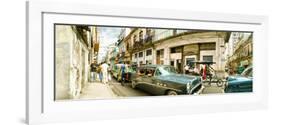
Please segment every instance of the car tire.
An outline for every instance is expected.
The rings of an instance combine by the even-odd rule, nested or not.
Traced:
[[[178,95],[178,93],[174,91],[170,90],[167,92],[167,95],[172,96]]]
[[[224,84],[222,80],[218,80],[216,84],[217,84],[218,87],[222,87]]]

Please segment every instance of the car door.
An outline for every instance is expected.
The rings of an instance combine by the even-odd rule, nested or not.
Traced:
[[[150,88],[151,93],[157,95],[161,95],[165,93],[164,91],[163,93],[163,88],[164,87],[160,86],[161,81],[157,78],[162,75],[161,74],[161,73],[159,69],[157,68],[154,70],[153,77],[150,78],[151,83]]]
[[[146,68],[144,67],[140,67],[138,70],[137,76],[135,80],[136,81],[136,85],[139,89],[144,90],[146,91],[147,89],[147,84],[145,78],[146,80],[145,71],[146,73]]]
[[[253,85],[252,80],[252,69],[251,67],[245,77],[248,79],[244,81],[246,82],[243,82],[243,83],[239,85],[240,91],[241,92],[252,92],[252,83]]]
[[[155,89],[155,83],[154,85],[155,75],[154,77],[155,68],[148,68],[146,69],[146,73],[143,77],[144,85],[145,92],[146,91],[152,94],[157,94]]]

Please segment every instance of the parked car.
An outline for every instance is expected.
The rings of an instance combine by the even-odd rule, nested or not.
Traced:
[[[242,75],[229,76],[227,79],[227,84],[225,88],[225,93],[243,92],[252,92],[252,87],[253,77],[252,79],[253,70],[252,66],[250,66],[246,68],[241,74]]]
[[[169,95],[188,94],[192,94],[196,92],[200,89],[202,85],[201,82],[201,78],[198,76],[194,76],[182,74],[178,74],[173,66],[163,65],[145,65],[140,67],[139,66],[137,73],[133,74],[132,77],[132,88],[136,87],[143,90],[155,95]]]
[[[120,65],[122,64],[115,64],[114,66],[113,64],[111,71],[113,78],[117,79],[118,73],[120,72],[120,68],[121,66]]]
[[[121,81],[121,66],[124,64],[115,64],[112,69],[112,74],[114,78],[118,81]],[[125,81],[130,82],[131,82],[131,74],[134,73],[135,73],[135,71],[133,67],[134,66],[128,65],[126,65],[125,74]]]

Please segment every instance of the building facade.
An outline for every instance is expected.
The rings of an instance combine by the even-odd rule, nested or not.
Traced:
[[[217,70],[222,70],[225,68],[226,62],[227,57],[225,56],[226,48],[230,34],[230,32],[200,31],[188,30],[162,29],[153,29],[139,28],[135,28],[132,32],[131,39],[132,49],[131,53],[132,57],[132,62],[138,65],[138,66],[146,64],[154,64],[171,65],[175,67],[179,72],[183,72],[183,67],[193,61],[211,61],[216,63],[212,67]]]
[[[232,38],[229,43],[232,44],[233,44],[233,48],[230,49],[230,54],[229,52],[227,57],[228,57],[227,65],[235,74],[237,69],[237,68],[241,66],[246,67],[253,64],[252,59],[253,61],[253,37],[252,33],[247,33],[233,32],[235,33],[231,34],[231,38]]]

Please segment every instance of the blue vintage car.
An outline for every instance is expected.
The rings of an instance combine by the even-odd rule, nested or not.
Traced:
[[[241,74],[242,75],[229,76],[227,79],[227,84],[225,88],[225,93],[243,92],[252,92],[252,87],[253,77],[252,79],[253,70],[252,66],[250,66],[244,70]]]
[[[132,88],[136,87],[140,89],[155,95],[169,95],[188,94],[192,94],[196,92],[200,89],[202,85],[201,82],[201,78],[197,76],[194,76],[182,74],[178,74],[173,66],[163,65],[147,65],[139,67],[137,73],[133,74],[132,77]]]

